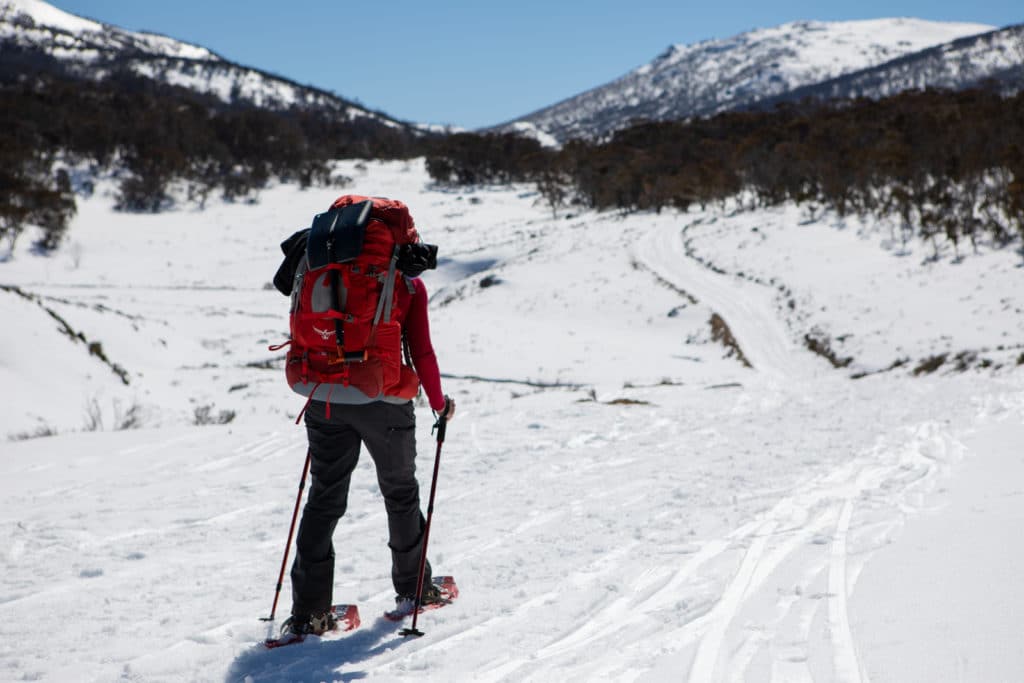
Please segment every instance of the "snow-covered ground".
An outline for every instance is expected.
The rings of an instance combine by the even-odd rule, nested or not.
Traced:
[[[430,553],[436,571],[455,574],[463,594],[455,604],[420,618],[426,637],[406,641],[379,615],[391,602],[385,515],[368,458],[356,470],[348,514],[337,530],[336,600],[358,602],[364,624],[351,634],[269,652],[258,643],[277,627],[266,623],[305,453],[304,431],[291,424],[303,401],[288,391],[273,344],[285,338],[287,300],[268,286],[281,257],[277,244],[343,191],[272,187],[254,204],[220,204],[150,216],[115,214],[107,191],[82,200],[66,246],[48,258],[29,253],[27,238],[0,270],[0,396],[0,471],[0,680],[262,681],[379,680],[498,681],[1012,681],[1024,679],[1020,526],[1024,519],[1024,330],[1021,256],[1011,249],[929,261],[931,246],[893,240],[887,227],[805,217],[798,209],[627,216],[560,211],[556,218],[528,187],[448,191],[431,187],[421,163],[345,163],[338,171],[355,179],[347,191],[394,196],[410,204],[424,239],[441,245],[442,267],[424,277],[432,296],[432,332],[448,391],[460,402],[442,458]],[[420,406],[421,482],[433,465],[429,409]],[[811,331],[849,364],[839,369],[804,345]],[[712,313],[726,321],[739,352],[712,337]],[[948,360],[933,373],[911,374],[924,360],[946,353]],[[287,579],[278,616],[288,613]]]

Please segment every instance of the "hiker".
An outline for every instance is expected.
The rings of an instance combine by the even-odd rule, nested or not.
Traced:
[[[426,288],[418,276],[424,269],[436,266],[436,248],[420,242],[406,205],[395,200],[347,195],[336,200],[329,211],[314,218],[313,228],[296,233],[281,245],[286,257],[274,281],[279,290],[292,296],[290,348],[285,362],[290,386],[308,398],[304,411],[310,457],[311,485],[298,530],[295,558],[291,570],[293,604],[291,617],[283,626],[283,633],[319,635],[335,626],[331,612],[335,553],[332,538],[337,522],[345,513],[350,482],[363,443],[373,460],[387,512],[396,608],[412,610],[418,583],[425,520],[420,508],[419,485],[415,475],[416,456],[414,399],[420,386],[439,422],[452,420],[456,403],[442,392],[438,363],[430,340]],[[442,599],[426,561],[420,605],[431,605]]]

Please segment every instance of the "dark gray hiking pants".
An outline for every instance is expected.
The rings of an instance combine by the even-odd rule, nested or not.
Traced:
[[[365,444],[375,464],[379,486],[385,501],[389,530],[389,544],[392,554],[392,577],[396,594],[415,595],[425,522],[420,509],[419,486],[415,476],[415,417],[412,402],[401,404],[378,402],[359,405],[332,404],[327,419],[324,402],[312,401],[306,410],[305,419],[311,456],[311,484],[298,531],[295,559],[291,570],[293,614],[306,615],[326,610],[332,605],[335,555],[332,538],[337,522],[345,514],[351,476],[357,464],[361,443]],[[428,563],[425,573],[425,585],[430,585],[431,571]]]

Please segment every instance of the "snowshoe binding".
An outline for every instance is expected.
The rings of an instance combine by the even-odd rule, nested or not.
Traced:
[[[329,611],[318,614],[305,616],[293,615],[283,623],[278,637],[265,640],[264,645],[269,649],[303,642],[309,635],[322,636],[329,632],[349,631],[361,625],[356,605],[335,605]]]
[[[429,610],[437,609],[451,603],[459,594],[458,588],[452,576],[443,576],[441,577],[434,577],[432,583],[424,587],[420,602],[420,613]],[[399,595],[395,597],[396,605],[395,609],[384,613],[386,619],[397,622],[413,614],[415,607],[415,595]]]

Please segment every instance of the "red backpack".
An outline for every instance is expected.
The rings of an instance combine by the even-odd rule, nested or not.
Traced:
[[[328,387],[326,401],[337,386],[357,388],[369,398],[392,397],[407,399],[416,397],[420,381],[411,367],[403,363],[403,335],[401,325],[411,298],[411,285],[396,267],[400,245],[418,243],[418,235],[406,204],[396,200],[347,195],[338,198],[327,212],[317,215],[309,232],[303,260],[298,265],[291,293],[290,346],[286,358],[286,375],[289,385],[298,393],[312,397],[321,384]]]

